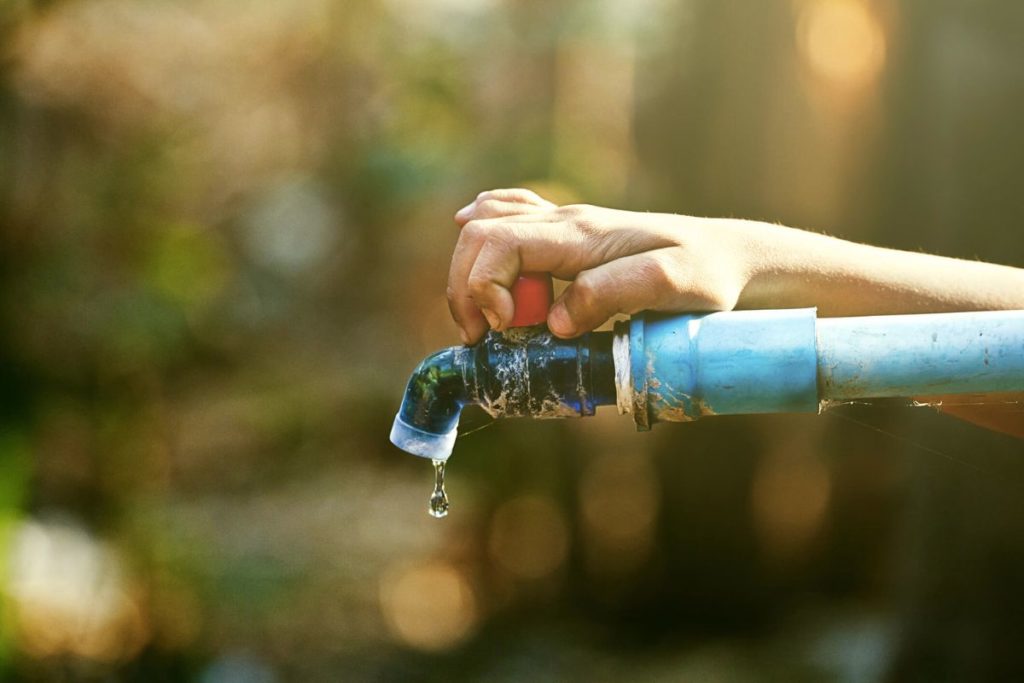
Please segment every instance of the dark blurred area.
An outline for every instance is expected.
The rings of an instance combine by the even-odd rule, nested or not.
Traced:
[[[498,421],[468,412],[448,471],[453,513],[441,522],[426,515],[432,468],[390,446],[386,437],[409,372],[426,353],[458,341],[443,298],[456,210],[485,188],[526,185],[555,201],[774,221],[876,244],[1024,266],[1024,5],[1016,0],[846,0],[566,2],[491,0],[182,0],[15,0],[0,7],[0,439],[0,679],[15,681],[199,681],[207,683],[302,681],[1004,681],[1024,678],[1019,646],[1024,637],[1024,445],[902,401],[841,406],[818,416],[719,417],[636,434],[630,420],[612,413],[572,422]]]

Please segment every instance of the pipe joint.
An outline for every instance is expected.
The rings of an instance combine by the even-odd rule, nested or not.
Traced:
[[[707,415],[817,411],[817,363],[814,309],[785,309],[678,315],[643,312],[616,326],[615,365],[620,412],[631,412],[638,430],[647,431],[656,422],[691,421]]]

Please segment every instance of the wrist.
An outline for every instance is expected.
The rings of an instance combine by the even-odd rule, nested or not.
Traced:
[[[782,276],[791,269],[789,261],[794,245],[786,244],[792,240],[785,230],[773,225],[754,221],[734,219],[723,219],[723,231],[730,236],[729,246],[735,259],[735,266],[739,289],[736,308],[771,308],[781,293]]]
[[[745,269],[745,279],[737,307],[746,308],[781,308],[811,306],[822,293],[817,289],[827,277],[824,271],[828,269],[826,262],[835,251],[853,245],[838,239],[783,226],[753,221],[735,221],[742,238],[743,265]]]

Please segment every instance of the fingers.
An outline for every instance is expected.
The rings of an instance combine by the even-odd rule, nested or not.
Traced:
[[[617,313],[629,313],[647,308],[657,291],[654,280],[661,277],[653,274],[653,266],[648,254],[644,253],[618,259],[592,269],[581,272],[553,305],[548,317],[548,328],[558,337],[571,338],[595,328]]]
[[[460,241],[456,248],[450,272],[447,296],[450,312],[458,328],[463,342],[467,344],[473,343],[486,333],[489,323],[481,309],[474,303],[465,284],[472,266],[483,243],[477,240]],[[474,201],[456,213],[455,220],[462,228],[471,220],[477,219],[507,217],[532,213],[540,213],[556,206],[531,191],[524,189],[499,189],[481,192]],[[503,298],[499,291],[493,295],[499,299]],[[500,321],[492,315],[491,319],[497,325]],[[488,308],[487,315],[492,314]]]
[[[553,220],[511,221],[507,219],[472,220],[463,228],[453,256],[449,277],[448,295],[453,317],[471,343],[480,338],[489,326],[494,329],[503,330],[514,315],[514,303],[509,290],[521,270],[532,270],[570,277],[579,269],[566,268],[566,262],[576,262],[587,250],[580,234]]]
[[[479,308],[470,297],[466,281],[483,243],[479,241],[465,240],[460,237],[453,254],[446,293],[449,309],[459,331],[461,340],[468,345],[476,342],[486,333],[489,324]]]
[[[483,336],[489,328],[489,324],[482,312],[468,299],[468,304],[456,296],[450,286],[447,291],[447,297],[449,309],[458,329],[461,341],[467,345],[473,344]]]
[[[554,204],[542,198],[532,191],[520,188],[491,190],[480,193],[475,200],[458,211],[455,215],[455,221],[461,226],[474,219],[491,218],[514,215],[522,213],[537,212],[553,208]]]
[[[492,240],[485,242],[467,279],[467,286],[470,298],[487,320],[490,327],[496,330],[504,329],[505,323],[514,317],[514,302],[510,290],[520,270],[520,256],[514,247],[499,240]]]
[[[520,271],[549,272],[561,279],[575,279],[579,273],[633,254],[659,250],[676,242],[670,231],[643,223],[644,217],[628,212],[620,212],[581,205],[542,209],[532,205],[528,212],[495,218],[473,219],[463,225],[451,264],[448,286],[449,307],[466,343],[472,343],[482,337],[488,327],[503,331],[514,315],[514,302],[509,291]],[[582,307],[583,316],[559,328],[563,336],[571,336],[589,329],[591,319],[613,299],[604,298],[592,313],[587,305]],[[581,293],[588,297],[587,277],[577,284],[572,301]],[[628,300],[623,300],[619,307],[629,306]],[[627,271],[622,277],[637,277]],[[591,324],[599,324],[604,318]]]
[[[481,201],[477,201],[460,211],[454,218],[461,227],[471,220],[507,217],[531,213],[538,214],[548,211],[550,207],[542,207],[537,205],[512,202],[493,199],[488,199]]]

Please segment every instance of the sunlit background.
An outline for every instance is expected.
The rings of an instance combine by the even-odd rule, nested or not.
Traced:
[[[763,219],[889,246],[1024,266],[1024,8],[1018,0],[669,0],[544,2],[540,0],[14,0],[0,4],[0,677],[13,681],[199,681],[203,683],[310,681],[744,681],[1021,680],[1024,627],[1024,446],[904,402],[842,406],[819,416],[720,417],[638,433],[616,414],[569,422],[496,421],[468,412],[449,469],[450,516],[441,522],[426,515],[433,470],[388,444],[388,430],[410,370],[426,353],[458,341],[444,299],[447,264],[456,235],[451,214],[484,188],[527,185],[558,202]]]

